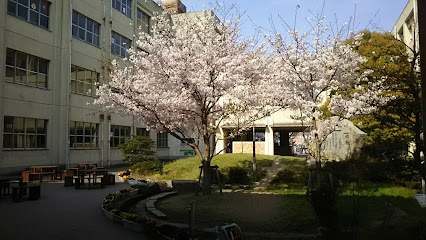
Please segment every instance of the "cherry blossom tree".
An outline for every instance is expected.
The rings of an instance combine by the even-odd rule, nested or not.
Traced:
[[[321,168],[322,155],[321,146],[329,135],[337,128],[342,118],[350,118],[355,115],[369,113],[375,110],[377,105],[383,105],[388,99],[382,96],[385,89],[381,89],[381,80],[374,82],[369,82],[367,76],[372,72],[368,70],[361,71],[360,66],[367,60],[351,49],[359,42],[360,36],[353,36],[354,45],[345,44],[343,40],[346,27],[333,34],[324,25],[324,18],[315,18],[311,22],[312,32],[300,33],[296,30],[289,30],[287,39],[281,33],[275,32],[274,36],[266,36],[274,50],[270,58],[275,59],[276,78],[274,83],[277,94],[271,97],[275,101],[274,105],[294,110],[293,118],[302,122],[306,127],[305,140],[309,146],[308,153],[315,161],[317,168]],[[339,117],[328,118],[332,115]]]
[[[268,87],[267,80],[270,73],[268,60],[265,56],[265,48],[253,39],[240,40],[238,16],[232,20],[219,20],[211,10],[197,13],[170,15],[165,13],[157,15],[153,20],[152,34],[141,33],[136,43],[137,48],[129,50],[129,58],[122,61],[114,61],[109,83],[100,87],[96,103],[121,113],[133,115],[152,128],[167,132],[192,147],[201,161],[203,168],[203,193],[211,193],[211,164],[217,139],[215,137],[221,124],[231,121],[240,123],[235,131],[249,126],[255,120],[263,116],[262,108],[258,108],[266,101],[260,90],[264,87]],[[195,138],[195,142],[188,139]]]

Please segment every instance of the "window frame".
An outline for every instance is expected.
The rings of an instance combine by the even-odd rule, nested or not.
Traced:
[[[92,97],[96,97],[97,95],[96,94],[99,82],[100,74],[95,71],[94,71],[71,64],[71,69],[70,88],[70,92],[76,94]],[[79,78],[78,75],[80,68],[84,73],[84,78],[82,82]],[[82,84],[83,88],[83,92],[79,92],[79,84]],[[90,73],[90,77],[88,80],[87,76],[87,73]],[[87,90],[91,89],[89,94]],[[87,81],[90,79],[90,82]]]
[[[111,53],[115,55],[123,58],[127,58],[128,57],[128,53],[127,50],[131,47],[132,41],[129,39],[118,33],[114,31],[111,31],[111,49]],[[119,40],[119,43],[116,43],[116,39]],[[116,51],[117,47],[118,49],[118,54]],[[128,47],[125,46],[127,45]],[[124,56],[123,54],[124,52]]]
[[[128,17],[131,18],[132,14],[132,0],[112,0],[111,3],[112,8],[118,11]]]
[[[72,13],[71,30],[71,34],[73,38],[77,39],[94,46],[99,47],[100,47],[100,28],[101,24],[90,18],[80,13],[73,9]],[[92,24],[90,31],[88,28],[88,24],[89,20]],[[80,26],[80,19],[84,19],[81,21],[84,21],[84,26]],[[81,37],[80,35],[81,31],[85,37]],[[91,39],[89,42],[88,37],[90,33]],[[74,17],[78,17],[75,20]]]
[[[168,132],[158,132],[157,135],[157,147],[160,148],[167,148],[169,147],[168,142]]]
[[[5,81],[23,85],[35,87],[43,89],[48,89],[49,77],[49,65],[50,61],[39,57],[15,50],[10,48],[6,48],[6,59],[5,68],[6,70]],[[30,59],[36,60],[37,70],[36,72],[30,69]],[[25,56],[25,67],[19,66],[18,61],[18,56]],[[35,74],[36,78],[35,84],[30,83],[29,73]],[[13,66],[8,63],[8,59],[12,57],[9,54],[11,50],[13,53]],[[13,72],[13,77],[7,76],[8,69]],[[25,72],[25,76],[23,75],[17,75],[17,71],[22,73]],[[44,77],[44,86],[41,86],[42,80]],[[25,77],[25,81],[21,81],[23,77]],[[45,73],[40,71],[44,68]],[[16,80],[20,77],[20,81]],[[21,60],[21,64],[23,63]]]
[[[47,134],[48,120],[44,119],[31,118],[11,116],[4,116],[3,137],[3,143],[2,150],[18,151],[41,150],[47,150]],[[22,127],[21,131],[17,131],[16,122],[20,120],[22,123]],[[35,130],[31,131],[28,125],[30,121],[34,121],[33,126]],[[29,146],[29,140],[32,136],[35,143],[33,147]],[[11,131],[7,130],[6,124],[9,122],[8,119],[11,120],[11,126]],[[11,136],[7,138],[11,141],[9,146],[7,146],[6,136]],[[43,126],[40,133],[39,124]],[[21,139],[21,144],[18,143],[18,139]]]
[[[116,125],[111,125],[110,128],[110,148],[118,148],[119,145],[125,142],[130,139],[131,139],[131,128],[130,126]],[[113,140],[118,139],[118,144],[114,144],[117,143]],[[115,131],[117,130],[118,131],[118,135],[115,135]],[[124,130],[124,135],[122,134],[123,132]]]
[[[99,123],[94,123],[78,121],[70,121],[69,126],[69,133],[68,137],[70,144],[70,146],[69,146],[71,150],[84,150],[99,149]],[[82,130],[81,134],[79,134],[77,126],[77,124],[81,124],[82,128]],[[88,134],[87,135],[86,127],[88,124],[90,133]],[[83,140],[80,142],[76,141],[80,138]],[[86,141],[87,138],[91,139],[89,140],[91,141]],[[77,145],[79,144],[83,144],[81,146]],[[95,132],[93,132],[93,129],[95,129]]]
[[[7,13],[10,15],[20,19],[44,29],[49,30],[50,20],[50,10],[51,2],[46,0],[30,0],[26,0],[27,4],[23,4],[20,0],[7,0]],[[31,16],[34,16],[34,14],[37,14],[37,23],[31,20]],[[21,16],[19,9],[26,11],[26,16]],[[46,5],[46,9],[45,13],[41,10]],[[42,24],[42,19],[45,19],[46,25]],[[35,5],[34,2],[31,4],[32,1],[38,2],[38,6]],[[14,9],[11,8],[14,6]]]
[[[135,135],[137,136],[141,136],[150,137],[150,131],[146,129],[148,128],[136,128],[136,130]]]
[[[139,8],[137,8],[136,22],[137,24],[138,29],[139,29],[144,32],[148,34],[151,34],[151,16],[141,9]],[[146,20],[147,18],[147,23],[144,22],[144,15]],[[139,14],[141,14],[141,18],[140,19]],[[142,25],[145,24],[145,26]]]

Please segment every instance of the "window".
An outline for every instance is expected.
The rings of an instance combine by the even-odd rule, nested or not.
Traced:
[[[38,26],[44,28],[49,29],[49,7],[50,3],[45,0],[8,0],[8,4],[7,9],[8,13]]]
[[[30,55],[11,49],[6,49],[6,80],[17,83],[45,88],[47,88],[48,72],[48,65],[49,61],[41,58]]]
[[[47,120],[30,118],[18,117],[5,116],[4,119],[3,144],[3,149],[18,150],[45,149],[46,149],[46,132]]]
[[[168,133],[166,132],[162,132],[164,133],[157,133],[157,147],[168,147]]]
[[[112,0],[112,7],[117,10],[124,14],[130,18],[131,18],[131,12],[132,6],[131,8],[132,2],[132,0]]]
[[[96,96],[96,92],[97,84],[99,80],[99,74],[94,71],[93,71],[72,65],[71,68],[71,92],[85,95],[90,96]]]
[[[111,33],[111,52],[116,55],[119,56],[123,57],[127,57],[127,49],[129,49],[131,45],[131,41],[128,39],[117,33],[113,31]]]
[[[70,140],[70,148],[73,149],[89,149],[98,148],[98,132],[99,124],[93,123],[82,122],[74,121],[70,121],[70,132],[69,136]]]
[[[136,128],[136,135],[139,136],[144,136],[148,137],[150,136],[149,131],[145,128]]]
[[[130,139],[130,127],[126,126],[124,126],[112,125],[110,131],[110,147],[117,147],[128,139]]]
[[[81,40],[93,45],[98,46],[99,46],[99,34],[100,24],[89,18],[75,11],[73,11],[72,18],[72,35],[73,37]]]
[[[150,33],[150,16],[144,12],[139,9],[137,9],[137,25],[141,30],[142,31],[146,33]]]

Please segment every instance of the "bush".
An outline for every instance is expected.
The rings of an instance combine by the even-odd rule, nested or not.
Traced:
[[[230,167],[228,170],[228,183],[233,184],[249,184],[250,182],[250,177],[249,177],[247,169],[246,169],[242,167]]]
[[[163,167],[162,162],[157,160],[158,161],[147,161],[139,162],[133,165],[131,168],[133,171],[141,175],[156,173],[162,173],[163,169]]]
[[[281,184],[285,184],[294,183],[296,180],[296,174],[294,171],[287,169],[283,169],[285,170],[280,170],[275,177],[271,180],[270,184],[275,185]]]
[[[118,146],[122,152],[123,156],[123,161],[129,163],[133,165],[139,162],[146,161],[151,161],[155,159],[155,151],[151,150],[155,147],[155,142],[148,137],[142,136],[133,136],[132,139],[127,140],[126,142]]]

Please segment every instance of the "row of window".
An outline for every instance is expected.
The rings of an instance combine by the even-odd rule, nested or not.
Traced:
[[[3,143],[3,148],[11,150],[23,150],[46,149],[47,131],[47,120],[30,118],[4,116]],[[69,133],[70,147],[72,149],[95,149],[99,147],[99,124],[93,123],[74,121],[70,121],[70,129]],[[110,129],[110,147],[117,147],[131,137],[131,128],[128,126],[112,125]],[[157,133],[157,147],[168,147],[168,133]],[[149,131],[145,128],[136,128],[136,135],[141,136],[149,136]]]
[[[45,0],[8,0],[8,13],[19,18],[46,29],[49,29],[49,9],[50,3]],[[100,23],[76,11],[72,11],[72,35],[73,37],[98,47],[100,46]],[[113,31],[111,33],[111,52],[118,56],[127,57],[127,50],[131,45],[131,40]],[[138,28],[142,31],[149,33],[150,31],[151,19],[149,15],[140,9],[137,9],[136,19]],[[112,0],[112,7],[129,17],[131,17],[132,4],[132,0]]]

